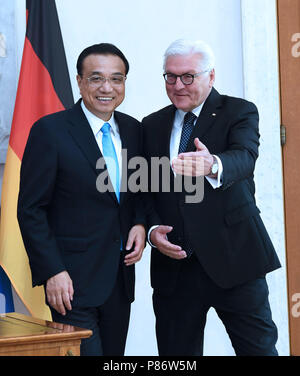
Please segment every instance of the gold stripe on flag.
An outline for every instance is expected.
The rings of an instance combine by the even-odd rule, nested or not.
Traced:
[[[7,157],[3,180],[1,204],[1,222],[0,235],[0,264],[10,279],[12,285],[26,308],[32,316],[47,320],[51,320],[51,316],[49,308],[45,303],[45,296],[43,286],[32,288],[31,277],[31,273],[27,254],[24,247],[17,219],[17,203],[19,191],[20,170],[21,162],[10,146],[8,148]]]

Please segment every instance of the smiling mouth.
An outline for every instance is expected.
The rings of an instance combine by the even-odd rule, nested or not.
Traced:
[[[101,102],[106,102],[106,103],[111,101],[114,99],[111,97],[96,97],[97,100]]]

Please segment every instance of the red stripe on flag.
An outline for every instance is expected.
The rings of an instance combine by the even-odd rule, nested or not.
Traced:
[[[46,115],[59,111],[64,110],[64,108],[54,89],[50,74],[40,60],[34,51],[30,42],[26,36],[25,41],[17,94],[9,144],[21,161],[22,159],[25,147],[31,127],[37,120]]]

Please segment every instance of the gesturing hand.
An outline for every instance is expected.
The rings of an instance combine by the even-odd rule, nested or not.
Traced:
[[[213,162],[213,157],[210,153],[205,145],[197,138],[193,141],[197,150],[194,152],[183,153],[179,154],[177,158],[173,160],[172,165],[174,172],[177,174],[188,176],[206,176],[210,173]]]
[[[128,240],[126,246],[126,250],[130,250],[133,246],[134,244],[134,250],[130,253],[125,256],[124,261],[127,266],[131,265],[137,262],[141,259],[143,251],[145,247],[145,239],[146,235],[144,226],[142,225],[136,225],[131,228],[131,229],[128,236]]]
[[[50,305],[58,312],[63,315],[66,315],[66,309],[72,310],[71,302],[73,299],[74,290],[73,289],[73,284],[71,279],[67,271],[62,271],[64,272],[59,273],[47,280],[46,287],[46,291],[47,299]]]
[[[180,246],[173,244],[167,240],[167,239],[166,235],[172,231],[174,229],[170,226],[164,226],[160,225],[151,232],[150,236],[150,240],[153,245],[162,253],[165,255],[175,259],[182,259],[186,257],[186,253]]]

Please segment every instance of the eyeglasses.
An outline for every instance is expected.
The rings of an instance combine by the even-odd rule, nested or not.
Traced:
[[[125,81],[127,77],[122,75],[117,75],[109,77],[105,77],[97,75],[92,75],[94,76],[87,77],[86,79],[91,87],[95,87],[95,88],[103,86],[107,80],[109,82],[111,86],[116,87],[121,86]]]
[[[163,76],[166,82],[171,85],[175,85],[177,81],[178,76],[184,85],[191,85],[194,81],[195,78],[201,75],[210,71],[211,70],[206,70],[195,74],[186,73],[181,75],[177,75],[172,73],[167,73],[163,74]]]

